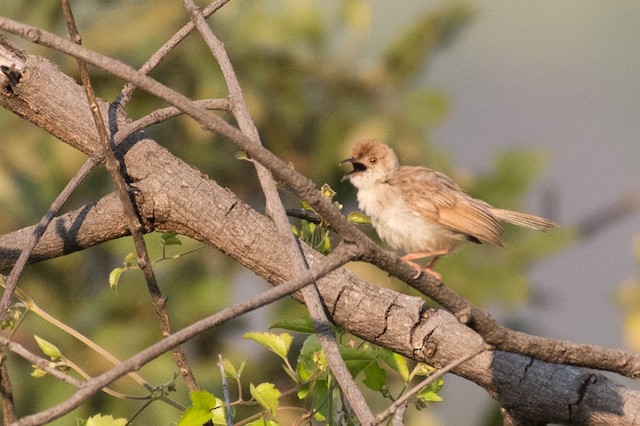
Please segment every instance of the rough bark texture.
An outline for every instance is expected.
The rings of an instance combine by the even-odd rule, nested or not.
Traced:
[[[118,150],[135,195],[138,209],[147,229],[186,235],[218,248],[274,285],[290,277],[291,269],[271,221],[241,201],[231,192],[223,188],[148,138],[141,132],[124,142]],[[537,419],[542,423],[605,424],[640,424],[640,393],[624,387],[602,376],[571,367],[546,363],[516,354],[495,351],[483,353],[455,369],[455,373],[480,385],[507,410],[511,419]],[[414,359],[442,366],[462,357],[482,344],[482,339],[446,312],[428,309],[421,298],[407,296],[363,281],[344,269],[339,269],[319,281],[318,288],[333,321],[351,333]],[[27,56],[23,80],[11,90],[5,86],[0,101],[4,107],[36,124],[82,152],[92,155],[98,148],[97,136],[81,88],[46,59]],[[61,216],[50,226],[34,255],[33,260],[43,260],[86,248],[128,234],[126,220],[115,194],[111,194],[96,202]],[[10,268],[30,233],[30,229],[0,236],[0,270]],[[312,265],[322,257],[317,253],[307,249],[307,258]],[[121,113],[118,117],[119,126],[130,121]],[[108,103],[102,102],[101,109],[108,116]]]

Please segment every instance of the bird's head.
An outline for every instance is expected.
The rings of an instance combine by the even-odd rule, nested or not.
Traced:
[[[371,183],[385,179],[388,174],[399,168],[399,162],[393,150],[388,146],[374,140],[364,140],[356,143],[353,148],[351,157],[341,162],[344,163],[351,163],[354,169],[344,175],[342,181],[349,179],[357,188],[368,182]]]

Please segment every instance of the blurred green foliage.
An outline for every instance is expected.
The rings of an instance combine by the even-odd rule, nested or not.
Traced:
[[[542,166],[540,154],[528,152],[505,152],[485,177],[471,178],[458,174],[453,163],[432,143],[431,130],[448,117],[447,94],[415,83],[433,56],[450,44],[476,13],[467,3],[455,3],[427,12],[398,27],[378,57],[365,56],[363,43],[376,35],[370,24],[371,3],[360,0],[333,1],[250,1],[231,1],[209,20],[214,31],[225,44],[264,144],[318,184],[329,183],[337,192],[336,200],[345,205],[345,214],[355,209],[354,189],[339,180],[345,171],[338,166],[356,140],[374,137],[392,145],[405,163],[428,165],[457,178],[473,194],[505,208],[517,209]],[[120,277],[117,294],[109,289],[108,276],[133,248],[129,239],[119,240],[69,256],[29,267],[19,285],[43,308],[124,359],[161,337],[141,273],[132,271]],[[82,155],[5,111],[0,116],[3,137],[0,147],[0,232],[5,233],[35,223],[84,160]],[[179,2],[158,1],[86,0],[72,4],[84,45],[138,67],[188,19]],[[507,250],[466,248],[437,265],[448,283],[476,302],[498,301],[509,306],[524,300],[527,294],[526,267],[539,257],[558,248],[567,238],[562,233],[543,235],[506,228]],[[255,278],[209,247],[155,267],[162,290],[168,295],[173,324],[176,329],[258,291]],[[149,134],[167,148],[259,209],[263,202],[250,162],[234,160],[235,146],[203,130],[190,119],[182,117],[148,129]],[[218,67],[198,35],[192,34],[150,75],[195,99],[226,96]],[[214,356],[221,351],[230,360],[243,350],[239,330],[254,330],[264,324],[264,314],[275,320],[304,312],[298,304],[282,301],[268,312],[243,317],[187,344],[186,349],[201,385],[220,394]],[[31,367],[12,358],[11,369],[20,414],[44,409],[70,394],[71,389],[49,377],[36,380],[28,377]],[[73,361],[95,374],[108,365],[67,335],[28,315],[17,332],[17,339],[35,351],[34,333],[74,356]],[[3,15],[64,35],[66,31],[57,2],[26,0],[4,3]],[[123,402],[101,395],[55,424],[69,424],[70,418],[86,417],[101,412],[124,418],[141,405],[137,402]],[[113,190],[102,167],[91,174],[66,206],[75,208]],[[168,354],[140,371],[152,384],[170,381],[174,367]],[[156,402],[140,416],[140,424],[162,424],[179,419],[180,412]],[[124,83],[92,68],[94,83],[99,96],[112,101]],[[18,41],[27,51],[48,57],[70,75],[77,76],[75,61],[58,53]],[[164,104],[140,91],[126,110],[135,119]],[[278,364],[248,365],[246,373],[257,383],[281,374]],[[162,245],[158,235],[148,235],[152,260],[162,257]],[[195,249],[200,243],[183,239],[183,245],[167,249],[170,255]],[[190,403],[180,380],[175,398],[185,405]],[[378,274],[374,281],[386,285],[384,274]],[[392,283],[398,290],[408,291],[404,284]],[[128,389],[126,380],[116,389]]]

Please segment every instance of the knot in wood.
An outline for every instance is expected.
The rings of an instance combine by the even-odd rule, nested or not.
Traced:
[[[429,358],[433,358],[437,350],[437,344],[432,342],[428,342],[425,346],[423,350],[423,353],[425,357]]]

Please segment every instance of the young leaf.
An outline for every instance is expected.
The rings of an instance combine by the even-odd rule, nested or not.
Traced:
[[[116,289],[119,281],[120,277],[124,270],[124,268],[114,268],[109,275],[108,282],[109,280],[109,285],[111,289]]]
[[[166,246],[173,245],[182,245],[182,243],[177,233],[162,233],[160,237],[161,239],[161,243]]]
[[[35,365],[32,365],[33,369],[34,369],[31,373],[30,375],[35,378],[40,378],[46,376],[48,373]]]
[[[137,259],[138,259],[136,254],[132,252],[130,252],[125,256],[124,260],[124,264],[125,268],[129,268],[137,264]]]
[[[251,332],[245,334],[243,338],[252,340],[280,356],[283,360],[286,359],[293,337],[287,333],[281,333],[279,336],[272,333],[267,333]]]
[[[127,419],[121,418],[115,419],[110,415],[102,416],[100,413],[91,417],[86,421],[85,426],[125,426],[127,423]]]
[[[236,369],[232,364],[227,358],[223,358],[223,365],[224,371],[226,376],[235,379],[239,379],[246,364],[246,361],[242,361],[240,368],[236,370]]]
[[[53,360],[60,359],[62,355],[58,348],[54,345],[47,341],[41,338],[36,335],[33,335],[39,347],[44,354]]]
[[[279,399],[282,393],[271,383],[266,382],[259,384],[257,387],[250,383],[250,393],[252,396],[261,406],[270,411],[271,415],[275,418],[279,404]]]
[[[432,382],[418,393],[417,398],[426,403],[433,402],[440,402],[443,400],[438,394],[442,388],[444,382],[442,377],[440,377]]]
[[[371,221],[369,217],[360,212],[350,212],[348,216],[348,220],[351,222],[355,224],[371,224]]]

